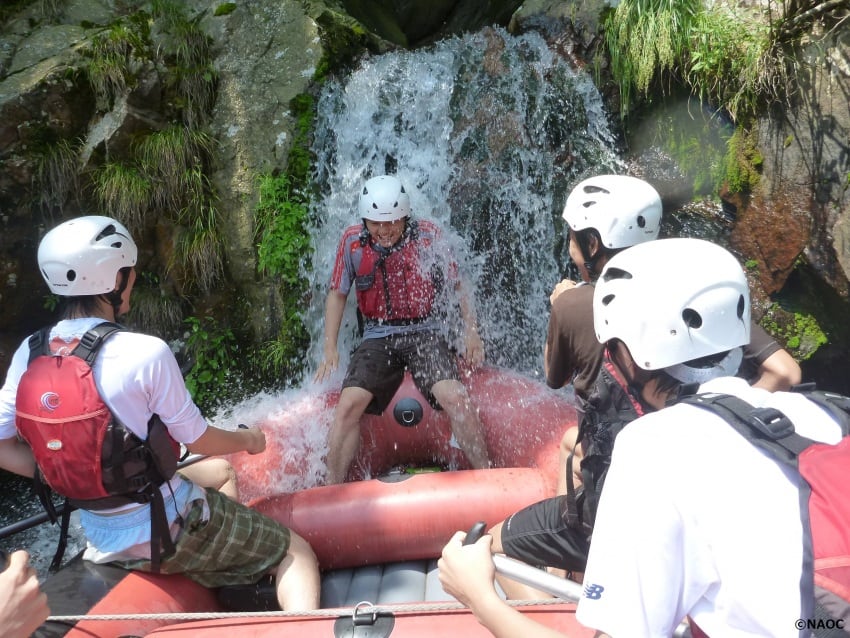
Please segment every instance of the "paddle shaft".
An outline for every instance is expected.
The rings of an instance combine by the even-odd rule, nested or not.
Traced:
[[[50,517],[47,512],[42,512],[8,525],[0,529],[0,539],[4,539],[26,530],[30,529],[49,521]],[[206,458],[206,455],[196,454],[191,454],[178,464],[178,470],[188,467]],[[59,518],[64,513],[66,508],[70,508],[72,512],[75,508],[64,502],[56,507],[56,514]]]
[[[512,580],[525,584],[538,590],[543,591],[570,602],[578,602],[582,594],[582,585],[574,581],[556,576],[538,568],[500,554],[494,554],[493,559],[496,571],[500,574]],[[684,638],[691,635],[689,625],[684,621],[676,629],[673,634],[674,638]]]

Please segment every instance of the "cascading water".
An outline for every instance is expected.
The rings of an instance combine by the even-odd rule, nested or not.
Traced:
[[[219,426],[280,421],[280,415],[298,413],[318,390],[311,377],[322,355],[324,300],[339,238],[346,227],[359,222],[356,211],[358,189],[369,176],[394,172],[409,187],[415,217],[432,219],[444,227],[472,293],[489,362],[540,378],[550,290],[568,268],[568,254],[560,213],[568,191],[581,179],[595,173],[622,171],[598,92],[586,73],[572,69],[567,62],[551,53],[541,36],[531,33],[516,38],[499,29],[488,30],[443,41],[426,50],[395,52],[367,59],[350,76],[326,83],[319,101],[314,144],[317,198],[312,214],[312,268],[303,274],[311,281],[312,301],[304,320],[312,337],[307,375],[300,388],[251,397],[211,418]],[[291,491],[316,485],[325,472],[322,462],[333,407],[328,406],[303,440],[282,442],[286,454],[304,461],[308,470],[299,476],[284,475],[268,466],[269,491]],[[56,545],[56,528],[45,526],[4,546],[38,546],[34,560],[42,575]],[[354,303],[350,299],[340,336],[340,370],[323,385],[338,388],[356,335]],[[67,555],[80,548],[81,532],[76,528]]]
[[[555,283],[564,275],[568,257],[560,213],[569,189],[580,179],[592,173],[616,171],[619,165],[598,92],[587,74],[573,70],[566,61],[553,55],[539,34],[512,37],[501,29],[490,29],[443,41],[427,50],[387,54],[364,61],[349,77],[328,83],[320,99],[314,147],[317,161],[316,183],[321,194],[314,207],[312,291],[314,300],[305,321],[312,336],[310,362],[321,359],[323,300],[342,229],[359,222],[355,207],[361,184],[372,175],[395,173],[411,191],[413,215],[437,221],[450,235],[464,275],[472,290],[489,362],[539,377],[542,366],[542,347],[548,314],[548,296]],[[341,368],[356,334],[354,304],[350,301],[340,338]]]

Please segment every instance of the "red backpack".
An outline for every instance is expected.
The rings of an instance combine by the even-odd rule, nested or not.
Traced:
[[[59,549],[52,568],[58,568],[67,534],[67,517],[73,507],[97,511],[134,503],[151,503],[152,533],[152,566],[157,571],[161,558],[173,553],[174,547],[169,531],[160,486],[174,475],[179,457],[179,446],[156,415],[148,422],[148,439],[142,440],[125,427],[111,412],[100,396],[95,384],[91,367],[103,342],[122,328],[117,324],[104,322],[85,333],[75,347],[65,346],[55,354],[50,349],[48,326],[31,336],[29,342],[30,354],[28,366],[19,382],[16,400],[16,425],[19,433],[32,449],[37,466],[34,479],[35,490],[54,522],[56,518],[55,508],[44,487],[44,482],[72,507],[65,507]]]
[[[843,439],[834,445],[813,441],[797,434],[791,421],[781,412],[772,408],[756,408],[735,396],[709,393],[687,397],[679,401],[709,410],[726,420],[742,435],[777,461],[799,473],[802,479],[800,486],[801,510],[805,542],[801,592],[803,604],[801,618],[797,623],[802,636],[846,637],[850,631],[850,435],[850,397],[814,390],[810,384],[803,394],[828,412],[842,427]]]

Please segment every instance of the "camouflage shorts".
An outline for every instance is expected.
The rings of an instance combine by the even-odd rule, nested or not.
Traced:
[[[276,521],[230,499],[214,490],[206,489],[210,513],[209,521],[202,521],[203,503],[199,500],[191,507],[176,545],[176,552],[162,562],[160,572],[164,574],[181,573],[203,586],[212,588],[227,585],[242,585],[255,583],[280,563],[287,553],[290,542],[290,531]],[[118,566],[144,571],[151,571],[151,564],[149,560],[116,561]]]

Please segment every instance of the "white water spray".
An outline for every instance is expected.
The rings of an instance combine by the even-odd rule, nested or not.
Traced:
[[[473,291],[489,362],[539,377],[550,290],[565,275],[567,252],[560,214],[567,193],[578,180],[592,173],[616,170],[618,163],[598,92],[589,77],[553,55],[539,34],[512,37],[503,30],[489,30],[440,42],[428,50],[396,52],[365,60],[349,77],[328,83],[320,99],[314,147],[320,196],[313,209],[313,270],[308,273],[314,298],[305,320],[312,337],[308,360],[314,365],[322,358],[323,303],[339,239],[345,227],[359,222],[355,206],[360,185],[372,175],[395,173],[411,192],[413,216],[435,220],[450,234],[461,269]],[[357,338],[354,304],[351,298],[340,335],[341,368]]]

